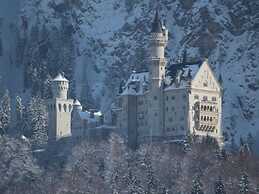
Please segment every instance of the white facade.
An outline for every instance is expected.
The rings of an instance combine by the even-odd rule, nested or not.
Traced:
[[[58,74],[56,78],[52,80],[52,88],[53,98],[47,101],[48,107],[48,113],[49,129],[48,134],[50,143],[65,137],[72,137],[77,140],[83,138],[88,135],[90,130],[95,130],[103,124],[103,116],[101,112],[87,111],[83,111],[80,102],[77,100],[68,99],[67,94],[68,96],[69,82],[62,74]]]
[[[68,91],[69,87],[69,82],[62,74],[58,74],[56,78],[52,80],[52,88],[53,98],[48,100],[48,113],[49,129],[48,133],[49,141],[55,141],[60,139],[64,137],[68,137],[71,136],[71,114],[73,107],[73,100],[67,98]]]
[[[150,43],[149,72],[138,73],[134,72],[124,86],[123,91],[118,98],[116,113],[117,117],[117,127],[121,132],[127,136],[129,143],[133,145],[141,141],[161,139],[164,140],[179,137],[185,137],[189,134],[194,134],[202,136],[211,136],[220,141],[222,136],[221,126],[222,98],[221,87],[214,75],[207,60],[200,65],[186,65],[175,67],[177,71],[176,75],[172,78],[172,84],[165,84],[167,79],[165,75],[166,61],[164,54],[168,39],[168,33],[165,27],[161,23],[157,13],[153,24],[150,39]]]

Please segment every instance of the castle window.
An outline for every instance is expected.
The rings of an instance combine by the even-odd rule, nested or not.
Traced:
[[[169,99],[169,97],[167,95],[166,98],[167,102]]]
[[[67,108],[66,104],[63,105],[64,111],[65,112],[67,112]]]
[[[212,122],[212,117],[210,117],[210,121]]]
[[[208,85],[207,81],[203,83],[203,86],[205,87],[209,86]]]
[[[210,109],[211,113],[213,111],[213,107],[211,105]]]
[[[201,116],[201,121],[203,121],[203,116]]]
[[[196,95],[195,94],[194,99],[198,99],[197,100],[200,98],[198,97],[200,96]]]
[[[208,100],[208,97],[207,96],[203,96],[203,100],[206,101]]]
[[[203,111],[203,105],[201,105],[201,111]]]
[[[212,101],[216,101],[218,99],[216,97],[212,97]]]
[[[172,96],[171,99],[174,100],[175,100],[175,96]]]
[[[62,106],[61,104],[57,105],[59,106],[59,112],[61,112]]]
[[[73,111],[72,110],[72,105],[70,103],[69,108],[69,112]]]

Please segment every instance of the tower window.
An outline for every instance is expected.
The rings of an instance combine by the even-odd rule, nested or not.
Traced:
[[[67,112],[67,105],[65,104],[63,105],[64,109],[64,112]]]
[[[70,103],[69,108],[69,112],[73,111],[72,110],[72,105]]]
[[[59,112],[61,112],[62,107],[60,103],[58,106],[59,106]]]

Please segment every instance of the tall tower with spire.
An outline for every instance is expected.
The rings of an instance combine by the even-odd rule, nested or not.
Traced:
[[[157,9],[155,16],[152,26],[150,37],[150,41],[149,72],[149,83],[150,85],[148,101],[150,107],[148,110],[149,121],[150,137],[156,137],[154,136],[161,137],[163,134],[164,125],[163,104],[163,84],[165,77],[165,69],[166,65],[165,50],[168,40],[168,31],[162,23]]]
[[[162,23],[159,16],[158,10],[157,9],[154,20],[152,24],[152,28],[150,38],[150,71],[149,69],[150,74],[150,78],[151,88],[157,88],[161,87],[162,82],[165,77],[165,69],[166,63],[165,52],[165,48],[168,42],[168,31]]]
[[[61,138],[71,136],[71,114],[73,106],[73,100],[68,98],[69,81],[65,78],[63,74],[58,74],[52,81],[52,92],[53,96],[51,100],[50,98],[48,101],[49,131],[48,130],[49,141],[55,141],[61,139]]]

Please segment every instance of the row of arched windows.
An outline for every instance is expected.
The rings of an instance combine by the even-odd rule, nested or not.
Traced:
[[[63,105],[59,103],[57,107],[55,106],[57,105],[53,104],[48,105],[49,110],[52,111],[56,111],[57,108],[59,112],[63,112],[61,111],[66,112],[71,112],[72,110],[72,105],[71,104],[67,105],[68,104],[63,104]]]
[[[64,87],[62,86],[58,86],[58,89],[61,90],[68,90],[68,89],[65,85]]]
[[[201,111],[215,112],[216,112],[216,107],[214,106],[205,105],[201,105],[200,109],[201,107]]]
[[[207,121],[213,122],[211,121],[215,120],[215,117],[203,116],[201,116],[201,121],[206,121],[209,122]]]
[[[215,132],[216,127],[214,126],[206,125],[202,125],[197,129],[200,131],[211,132]]]

